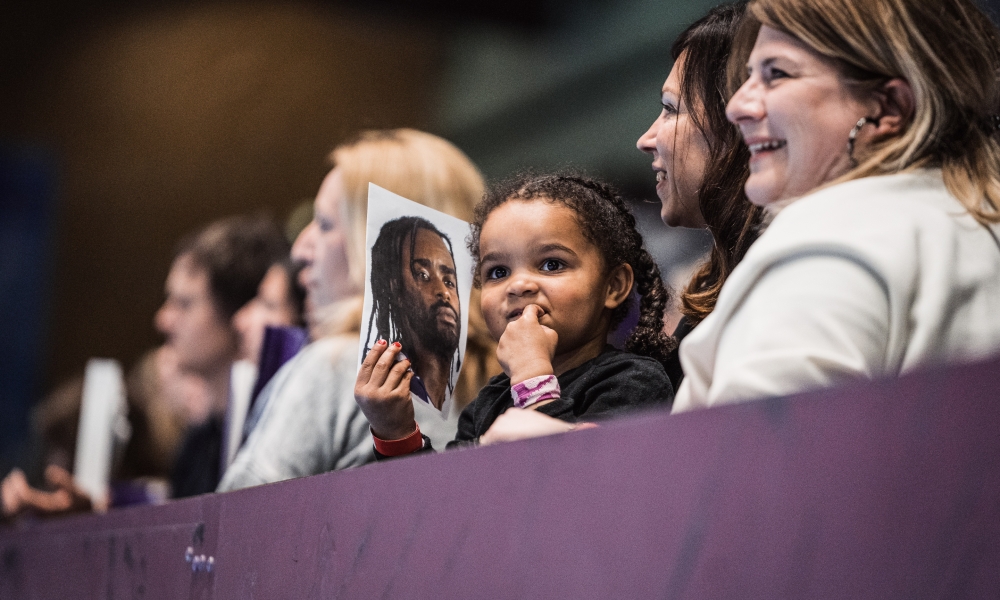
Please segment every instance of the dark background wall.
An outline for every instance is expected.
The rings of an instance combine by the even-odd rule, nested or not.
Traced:
[[[438,39],[426,31],[383,23],[318,6],[279,4],[274,5],[183,7],[122,16],[103,15],[84,27],[60,32],[35,68],[22,73],[19,84],[10,86],[8,135],[51,148],[59,165],[56,256],[46,380],[54,381],[79,368],[87,356],[110,356],[128,361],[158,341],[150,323],[177,238],[208,220],[236,212],[265,211],[280,219],[294,203],[313,195],[326,169],[322,158],[339,138],[359,127],[425,126],[430,84],[437,76]]]

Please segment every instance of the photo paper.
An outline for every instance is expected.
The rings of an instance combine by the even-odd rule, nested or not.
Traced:
[[[366,278],[359,364],[378,339],[402,343],[402,352],[410,361],[414,376],[411,381],[411,395],[421,430],[430,437],[435,420],[422,420],[421,415],[437,413],[445,420],[453,408],[452,396],[461,367],[466,345],[473,262],[464,242],[471,228],[467,222],[403,198],[373,184],[369,184],[366,249]],[[444,443],[451,440],[443,438],[454,434],[454,426],[440,434]],[[443,448],[439,440],[434,440],[435,447]]]

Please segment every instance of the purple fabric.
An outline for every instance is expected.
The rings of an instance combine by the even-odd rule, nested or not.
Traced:
[[[110,506],[118,508],[120,507],[151,504],[159,500],[156,496],[152,495],[146,485],[141,481],[121,480],[123,481],[112,481],[110,485],[110,493],[109,502]]]
[[[298,353],[308,342],[308,332],[304,328],[267,326],[265,330],[262,345],[260,361],[258,367],[258,376],[253,388],[249,410],[253,407],[262,389],[283,365]]]
[[[432,404],[427,390],[420,377],[414,373],[410,383],[410,391],[427,404]]]
[[[620,350],[624,350],[626,340],[639,323],[641,297],[634,288],[626,301],[628,304],[628,311],[623,319],[608,335],[607,342],[614,347]]]
[[[1000,360],[841,389],[673,416],[649,414],[584,431],[523,442],[407,458],[219,495],[208,495],[155,507],[142,507],[0,529],[0,598],[649,598],[1000,598]],[[184,558],[187,547],[214,560],[213,572],[193,571]]]

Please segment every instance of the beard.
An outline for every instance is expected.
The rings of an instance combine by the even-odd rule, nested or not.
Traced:
[[[437,302],[429,307],[425,307],[420,299],[409,298],[412,310],[406,314],[407,329],[412,332],[415,340],[419,340],[420,344],[435,355],[444,358],[450,357],[458,349],[460,328],[459,314],[448,304],[442,301]],[[439,323],[437,318],[438,312],[442,309],[452,311],[455,318],[455,324]]]

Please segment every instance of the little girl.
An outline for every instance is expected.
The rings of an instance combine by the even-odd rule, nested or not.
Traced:
[[[577,175],[528,175],[511,180],[489,191],[476,210],[469,247],[476,259],[475,284],[481,288],[481,308],[491,335],[498,340],[497,356],[505,372],[491,379],[460,417],[455,445],[506,440],[554,432],[552,418],[565,423],[565,431],[584,421],[614,416],[648,404],[669,407],[674,394],[662,365],[673,348],[673,340],[663,333],[663,312],[669,298],[655,264],[643,245],[625,201],[605,184]],[[403,455],[431,447],[414,423],[409,395],[409,362],[395,359],[402,348],[379,341],[364,359],[355,388],[356,399],[370,422],[378,456]],[[640,295],[639,322],[626,341],[626,352],[607,345],[608,333],[625,318],[633,301],[633,287]],[[513,408],[533,411],[510,410],[496,430],[490,429],[502,414]]]

